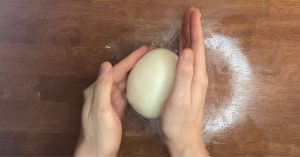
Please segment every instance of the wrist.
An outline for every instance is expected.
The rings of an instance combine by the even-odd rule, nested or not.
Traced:
[[[184,143],[183,141],[179,141],[176,143],[167,143],[167,145],[169,149],[170,153],[172,157],[208,157],[209,155],[208,153],[205,145],[203,141],[202,143],[202,140],[194,140],[196,141],[191,141],[188,143]]]
[[[74,157],[116,157],[117,155],[117,153],[111,152],[113,153],[108,153],[98,152],[100,151],[96,149],[98,148],[92,147],[95,146],[86,142],[83,141],[79,143],[75,151],[75,153]]]
[[[97,155],[95,151],[86,143],[82,141],[80,142],[79,142],[76,148],[74,157],[97,157]]]

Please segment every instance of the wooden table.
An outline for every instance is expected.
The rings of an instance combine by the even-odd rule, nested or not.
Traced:
[[[207,60],[210,83],[206,104],[205,117],[203,128],[207,146],[212,157],[300,156],[300,42],[300,0],[172,0],[168,1],[160,0],[57,0],[0,0],[0,156],[71,156],[75,147],[80,127],[80,115],[82,104],[82,90],[95,80],[100,63],[107,59],[115,63],[142,44],[149,44],[177,49],[176,38],[183,13],[188,6],[194,5],[201,8],[207,50]],[[120,152],[121,157],[168,157],[168,151],[161,141],[161,135],[159,131],[159,122],[155,120],[150,121],[143,119],[129,108],[124,119],[124,135]]]

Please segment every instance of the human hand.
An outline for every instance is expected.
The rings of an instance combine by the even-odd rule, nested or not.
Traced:
[[[203,36],[200,18],[201,16],[199,11],[200,10],[192,7],[186,13],[183,21],[179,44],[180,54],[176,69],[176,73],[175,82],[171,94],[166,102],[164,110],[161,116],[162,130],[166,138],[166,142],[173,157],[179,156],[184,157],[208,156],[207,150],[206,150],[201,133],[202,117],[208,83],[208,79],[206,70],[205,55],[205,51],[203,43]]]
[[[143,46],[133,52],[127,57],[113,67],[109,62],[102,63],[99,75],[95,83],[89,86],[84,92],[84,97],[85,101],[82,113],[82,136],[78,144],[78,146],[75,152],[75,157],[113,157],[117,156],[121,141],[122,128],[120,119],[123,113],[127,103],[126,102],[125,90],[127,74],[141,57],[148,51],[147,47]]]

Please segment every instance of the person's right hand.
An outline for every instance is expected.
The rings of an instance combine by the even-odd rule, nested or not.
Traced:
[[[166,139],[166,144],[168,145],[171,155],[174,157],[178,156],[183,157],[209,156],[204,144],[201,133],[202,117],[208,83],[208,79],[206,70],[205,55],[202,30],[200,18],[201,16],[199,11],[200,10],[192,7],[186,13],[183,22],[179,45],[180,51],[179,59],[176,70],[176,76],[172,92],[166,102],[164,110],[161,115],[162,129]]]

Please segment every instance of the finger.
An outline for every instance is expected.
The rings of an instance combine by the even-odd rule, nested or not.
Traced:
[[[93,83],[85,89],[83,93],[84,99],[85,100],[86,100],[91,97],[93,96],[91,95],[95,92],[93,91],[94,89],[94,83]]]
[[[183,36],[181,32],[183,31],[180,31],[179,38],[179,54],[182,52],[183,48],[183,42],[182,39],[183,41]]]
[[[113,83],[113,78],[112,67],[110,63],[108,62],[104,62],[101,66],[101,73],[97,80],[95,84],[95,87],[94,100],[92,108],[94,111],[98,111],[103,109],[103,110],[112,108],[111,107],[111,94]]]
[[[128,56],[124,59],[114,66],[113,70],[115,82],[119,82],[125,79],[127,74],[133,67],[136,63],[148,50],[147,46],[142,46],[134,51]]]
[[[83,113],[83,117],[87,117],[90,113],[92,104],[93,100],[92,102],[94,91],[94,83],[92,84],[84,90],[83,94],[84,98],[84,103],[83,110],[82,115]]]
[[[194,7],[190,7],[186,13],[185,13],[182,25],[181,32],[181,38],[180,40],[182,44],[182,49],[187,48],[191,48],[191,41],[190,24],[190,20],[191,14],[194,9]]]
[[[119,117],[122,117],[123,114],[127,104],[126,97],[124,91],[125,90],[121,90],[125,87],[116,87],[114,86],[112,94],[112,103],[115,110]]]
[[[192,44],[192,48],[195,53],[194,70],[194,80],[197,81],[202,79],[202,77],[206,75],[206,70],[205,53],[202,28],[201,23],[201,19],[200,21],[201,16],[199,10],[200,9],[196,9],[192,12],[191,23],[191,28]]]
[[[199,11],[199,9],[195,9],[192,14],[191,20],[191,24],[192,44],[192,48],[195,53],[194,70],[194,75],[192,85],[192,105],[196,107],[194,111],[198,112],[198,113],[203,111],[205,98],[206,94],[206,91],[208,83],[206,68],[205,51],[203,37],[203,33],[201,23],[201,15]]]
[[[124,96],[119,95],[119,97],[116,104],[114,104],[114,108],[118,116],[121,117],[123,116],[125,109],[127,105],[126,97]]]
[[[190,103],[191,96],[190,98],[190,94],[191,86],[193,75],[193,62],[194,58],[193,51],[190,49],[184,49],[181,54],[178,61],[176,71],[175,81],[173,89],[173,92],[171,96],[171,99],[181,100],[185,100],[185,102],[187,98]],[[175,103],[173,104],[177,104],[179,103]]]

